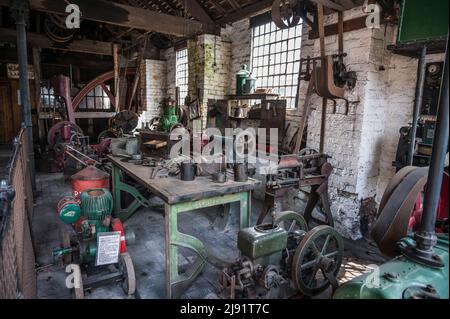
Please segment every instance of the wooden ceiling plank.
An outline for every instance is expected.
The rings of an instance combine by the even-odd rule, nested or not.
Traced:
[[[207,12],[205,10],[199,3],[197,0],[178,0],[178,1],[183,7],[186,6],[185,9],[192,17],[202,22],[204,22],[210,24],[214,24],[214,22]]]
[[[242,8],[235,12],[228,14],[221,18],[216,21],[216,23],[221,25],[226,24],[233,23],[256,14],[272,7],[273,0],[262,0]]]
[[[227,0],[227,1],[233,8],[233,9],[237,10],[241,8],[241,6],[239,5],[240,4],[235,1],[237,0]]]
[[[169,15],[104,0],[71,0],[71,3],[78,5],[84,19],[131,28],[162,33],[181,37],[186,36],[191,36],[204,33],[214,33],[215,29],[213,25]],[[53,13],[65,14],[66,2],[58,0],[30,0],[32,10]],[[9,0],[0,0],[1,5],[9,6]]]
[[[213,5],[212,6],[216,8],[217,10],[218,11],[222,14],[226,14],[227,12],[217,0],[208,0],[209,3]]]

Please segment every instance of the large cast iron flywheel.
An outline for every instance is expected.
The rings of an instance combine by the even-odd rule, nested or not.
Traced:
[[[382,199],[379,210],[379,215],[371,233],[381,252],[387,256],[392,257],[398,256],[397,244],[399,240],[407,235],[410,218],[416,201],[419,194],[423,189],[427,181],[428,171],[427,167],[420,168],[414,167],[405,167],[396,174],[387,188]]]
[[[80,104],[85,97],[93,90],[97,87],[100,86],[107,95],[111,102],[111,105],[115,106],[115,102],[113,94],[109,90],[106,85],[106,83],[114,79],[114,71],[109,71],[97,77],[85,85],[77,94],[73,99],[72,104],[74,112],[76,112]],[[126,76],[130,76],[136,74],[136,68],[127,68],[125,72],[126,72]]]

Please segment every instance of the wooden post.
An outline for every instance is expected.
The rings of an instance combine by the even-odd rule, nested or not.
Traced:
[[[119,112],[120,108],[119,102],[119,96],[120,72],[119,48],[119,44],[113,44],[113,48],[114,72],[114,85],[115,95],[114,93],[115,99],[115,109],[116,113]]]

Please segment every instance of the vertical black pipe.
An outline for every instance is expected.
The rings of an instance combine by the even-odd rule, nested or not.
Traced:
[[[19,69],[20,98],[22,121],[26,127],[28,139],[28,146],[29,164],[33,190],[35,190],[35,169],[34,154],[33,139],[32,118],[31,111],[30,94],[28,70],[27,40],[26,37],[26,24],[28,19],[29,9],[29,0],[11,0],[11,8],[13,12],[15,20],[17,37],[17,50]]]
[[[411,133],[410,138],[411,143],[408,155],[408,164],[413,165],[415,146],[417,131],[417,127],[420,114],[423,97],[424,86],[425,82],[426,64],[427,47],[425,45],[422,49],[420,58],[419,62],[417,83],[416,86],[415,101],[413,113],[413,120]]]
[[[449,134],[449,65],[448,38],[447,40],[447,46],[442,84],[439,102],[439,107],[436,125],[431,162],[424,201],[424,208],[421,225],[416,237],[417,247],[422,252],[426,251],[431,253],[435,240],[435,227],[437,211],[443,177],[443,172],[445,163],[445,159],[448,148]]]

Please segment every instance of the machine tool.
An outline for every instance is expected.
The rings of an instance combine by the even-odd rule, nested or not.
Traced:
[[[136,287],[133,263],[126,247],[134,242],[134,234],[130,232],[125,233],[124,228],[120,219],[112,217],[113,200],[110,192],[103,188],[94,188],[82,191],[78,199],[72,196],[61,199],[57,206],[57,212],[60,218],[64,223],[72,226],[72,232],[63,231],[63,239],[60,247],[53,250],[53,256],[57,259],[61,259],[65,265],[71,264],[77,268],[82,277],[80,286],[74,288],[76,299],[84,298],[84,291],[106,283],[122,281],[122,286],[127,296],[133,295]]]
[[[240,230],[238,234],[238,247],[242,256],[234,263],[223,269],[220,280],[223,298],[288,298],[300,293],[306,296],[313,296],[321,293],[331,286],[336,288],[338,284],[336,277],[341,266],[343,250],[343,240],[336,230],[326,225],[320,225],[308,231],[307,223],[301,215],[292,211],[288,211],[276,214],[273,224],[264,224]]]
[[[304,216],[310,227],[312,222],[319,224],[326,224],[332,227],[334,226],[328,196],[328,179],[332,172],[333,166],[327,161],[330,157],[326,154],[320,153],[312,149],[307,148],[302,150],[296,155],[294,154],[281,156],[275,173],[267,175],[266,187],[264,205],[260,215],[256,224],[262,224],[265,218],[271,211],[275,213],[276,199],[285,195],[290,188],[300,189],[306,187],[311,187],[308,197],[307,205],[305,209]],[[322,214],[322,218],[320,219],[313,217],[312,213],[314,209],[320,203],[318,212]]]

